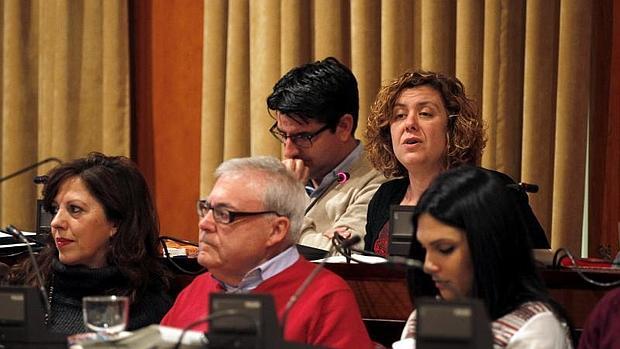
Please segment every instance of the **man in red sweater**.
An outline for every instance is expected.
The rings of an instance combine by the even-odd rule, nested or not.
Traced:
[[[184,328],[191,323],[204,318],[209,314],[209,297],[213,292],[244,293],[265,293],[273,295],[278,316],[282,322],[287,302],[316,266],[298,254],[295,245],[303,220],[307,197],[302,183],[276,159],[271,157],[235,158],[222,163],[215,172],[216,182],[207,199],[198,201],[200,239],[198,261],[210,271],[197,277],[180,293],[173,306],[161,322],[162,325]],[[326,270],[322,270],[288,311],[283,330],[285,340],[330,348],[364,349],[373,347],[364,325],[353,293],[346,283],[336,275]],[[192,329],[207,331],[207,325],[203,324]]]

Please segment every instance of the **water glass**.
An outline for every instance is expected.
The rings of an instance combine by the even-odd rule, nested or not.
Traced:
[[[111,338],[122,332],[127,327],[129,308],[129,302],[128,297],[122,296],[89,296],[83,298],[83,316],[86,327],[104,338]]]

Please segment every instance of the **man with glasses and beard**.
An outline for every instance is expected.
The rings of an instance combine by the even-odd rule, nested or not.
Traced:
[[[356,234],[364,240],[367,206],[377,188],[386,179],[367,162],[362,143],[354,135],[358,122],[359,100],[357,82],[350,69],[331,56],[323,60],[293,68],[276,83],[271,94],[267,99],[267,106],[275,122],[269,132],[283,144],[284,165],[300,180],[305,183],[310,200],[305,213],[305,218],[298,243],[329,251],[332,236],[337,233],[346,239]]]

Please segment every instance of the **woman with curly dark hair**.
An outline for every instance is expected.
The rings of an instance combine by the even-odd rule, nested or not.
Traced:
[[[132,330],[159,322],[171,306],[172,301],[166,292],[169,285],[168,273],[158,259],[159,224],[157,214],[146,181],[133,163],[125,157],[92,153],[85,157],[62,164],[50,172],[43,191],[44,206],[52,215],[50,241],[37,257],[51,309],[50,314],[46,314],[46,320],[51,331],[66,334],[72,334],[86,331],[82,315],[82,297],[94,295],[121,295],[130,297],[130,314],[127,329]],[[10,284],[39,286],[32,264],[27,260],[11,268],[8,278]]]
[[[402,205],[415,206],[421,195],[436,176],[445,170],[467,164],[476,165],[480,163],[485,141],[482,117],[477,112],[474,103],[465,95],[462,83],[456,78],[432,72],[410,70],[381,88],[371,109],[366,132],[368,157],[375,168],[380,171],[388,178],[396,178],[381,185],[370,202],[368,209],[365,242],[365,249],[381,255],[388,255],[389,205]]]

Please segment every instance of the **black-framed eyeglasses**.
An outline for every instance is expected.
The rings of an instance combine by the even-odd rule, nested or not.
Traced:
[[[303,148],[308,148],[312,146],[312,139],[318,135],[322,132],[330,128],[330,126],[326,125],[314,132],[304,132],[292,135],[288,135],[277,129],[277,123],[273,123],[275,124],[268,130],[272,135],[282,143],[285,143],[288,138],[297,146]]]
[[[218,223],[225,224],[229,224],[233,223],[237,219],[243,217],[256,215],[267,214],[274,214],[278,216],[282,216],[274,211],[246,212],[232,211],[222,207],[218,206],[214,207],[206,200],[198,200],[196,205],[197,211],[198,216],[202,219],[208,214],[209,210],[213,210],[213,216],[214,220]]]

